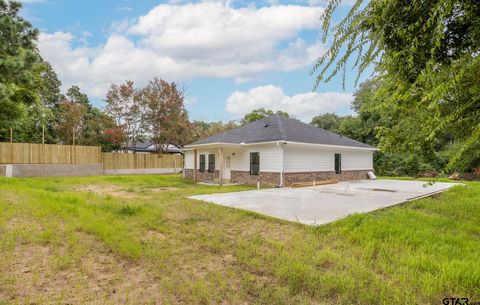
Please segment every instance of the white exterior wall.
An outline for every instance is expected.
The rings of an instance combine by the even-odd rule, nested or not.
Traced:
[[[334,155],[337,153],[341,154],[341,167],[342,171],[351,170],[373,170],[373,152],[368,150],[329,147],[312,145],[294,144],[290,143],[285,145],[284,152],[284,172],[311,172],[334,171],[335,160]]]
[[[334,154],[333,150],[312,146],[314,145],[304,145],[286,144],[284,150],[284,172],[309,172],[330,171],[334,171]]]
[[[283,167],[284,172],[307,172],[334,171],[334,156],[336,152],[342,155],[341,159],[342,171],[351,170],[373,170],[373,151],[358,149],[339,148],[311,145],[295,144],[291,143],[285,144],[283,150],[276,143],[257,145],[247,145],[237,148],[224,148],[224,156],[231,156],[231,171],[250,171],[250,152],[260,152],[260,171],[265,172],[281,172]],[[214,153],[216,155],[215,160],[215,169],[220,170],[220,162],[217,148],[209,149],[197,149],[197,168],[199,168],[200,154],[206,154],[206,169],[208,169],[208,154]],[[185,169],[193,169],[193,150],[185,152]]]
[[[193,163],[194,159],[194,155],[193,150],[189,150],[184,152],[184,168],[188,169],[192,169],[194,168]]]
[[[235,156],[232,156],[232,166],[231,170],[238,171],[250,171],[250,152],[258,152],[260,156],[260,172],[280,172],[282,168],[282,149],[275,144],[265,144],[263,145],[249,145],[244,148],[230,150],[235,153]]]
[[[341,164],[342,170],[373,170],[373,151],[359,150],[356,151],[352,150],[344,150],[337,153],[341,153]]]
[[[200,155],[205,154],[205,169],[208,170],[208,155],[211,154],[215,154],[215,170],[219,170],[220,168],[220,163],[218,153],[218,149],[212,148],[210,149],[198,149],[197,152],[197,169],[199,169],[200,165]],[[188,164],[192,167],[185,167],[188,168],[194,169],[193,165],[194,157],[193,151],[191,151],[190,164]]]
[[[265,144],[263,145],[252,145],[236,148],[224,148],[224,156],[231,156],[231,171],[250,171],[250,152],[260,152],[260,171],[269,172],[280,172],[282,165],[282,149],[275,144]],[[220,169],[220,165],[218,149],[197,149],[197,170],[199,167],[200,154],[207,154],[215,153],[215,169]],[[194,155],[193,150],[185,151],[185,169],[193,169]],[[208,168],[208,156],[206,156],[206,168]]]
[[[198,149],[197,152],[197,169],[199,168],[200,160],[200,156],[201,154],[205,154],[205,165],[206,171],[208,168],[208,154],[215,154],[215,169],[219,171],[220,163],[218,159],[218,149]],[[185,168],[188,169],[194,169],[194,154],[193,150],[185,151]]]

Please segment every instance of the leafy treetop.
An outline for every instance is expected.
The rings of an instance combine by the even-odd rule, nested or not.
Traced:
[[[249,113],[247,113],[241,121],[241,125],[244,125],[264,118],[274,114],[273,110],[263,108],[259,108],[254,110]],[[280,110],[275,113],[289,118],[289,114],[287,112],[281,111]]]

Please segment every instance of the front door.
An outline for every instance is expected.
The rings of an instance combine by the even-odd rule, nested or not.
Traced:
[[[225,159],[225,164],[224,179],[231,179],[231,156],[226,156]]]

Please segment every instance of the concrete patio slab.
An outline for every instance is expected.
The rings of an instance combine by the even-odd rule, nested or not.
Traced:
[[[252,211],[270,216],[311,225],[328,223],[355,213],[364,213],[435,194],[457,185],[462,185],[457,183],[447,183],[439,182],[427,187],[425,181],[385,180],[363,180],[359,181],[341,182],[336,184],[299,188],[282,188],[202,195],[191,196],[190,198],[204,201],[224,206],[237,208]]]

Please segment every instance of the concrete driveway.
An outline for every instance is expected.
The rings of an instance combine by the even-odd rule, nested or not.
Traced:
[[[354,213],[363,213],[391,206],[437,193],[459,184],[453,183],[442,183],[438,182],[431,186],[426,186],[424,181],[376,180],[363,180],[361,181],[341,182],[337,184],[299,188],[281,188],[214,194],[190,196],[191,198],[225,206],[247,210],[291,221],[296,221],[306,224],[325,224]]]

